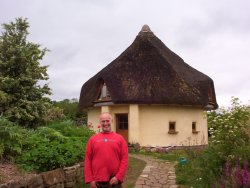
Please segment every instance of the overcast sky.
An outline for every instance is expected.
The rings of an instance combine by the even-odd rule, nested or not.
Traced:
[[[42,61],[42,65],[49,65],[48,72],[50,78],[49,85],[53,92],[52,99],[57,100],[79,98],[81,86],[85,82],[117,57],[132,43],[144,24],[148,25],[157,37],[167,46],[191,66],[209,76],[213,79],[219,106],[229,106],[231,96],[238,97],[245,104],[249,104],[250,96],[250,70],[249,66],[250,54],[250,1],[246,0],[152,0],[29,0],[0,0],[0,23],[8,23],[18,17],[27,18],[30,25],[29,41],[40,44],[50,50]]]

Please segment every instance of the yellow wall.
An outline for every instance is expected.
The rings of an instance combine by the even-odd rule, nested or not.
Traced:
[[[99,117],[101,112],[101,108],[100,107],[98,108],[92,108],[88,110],[88,118],[87,122],[88,126],[90,124],[92,124],[93,128],[92,129],[96,131],[98,131],[98,128],[97,127],[99,123]]]
[[[104,106],[100,107],[92,108],[88,110],[88,122],[92,122],[94,125],[94,130],[97,131],[98,131],[97,126],[99,123],[99,119],[100,113],[104,112],[108,112],[111,113],[112,117],[113,117],[112,122],[112,128],[111,126],[112,131],[116,132],[116,123],[114,117],[115,119],[115,114],[127,113],[127,114],[129,113],[129,109],[128,105],[123,105],[117,106],[118,105],[114,106]]]
[[[129,116],[128,118],[129,122],[128,139],[130,143],[140,143],[140,112],[139,105],[134,104],[129,106]]]
[[[151,145],[152,146],[164,146],[175,145],[179,146],[184,145],[202,145],[207,144],[208,135],[207,130],[207,119],[204,118],[204,114],[202,109],[197,108],[185,107],[169,107],[161,105],[156,105],[148,106],[150,105],[140,106],[140,133],[141,137],[140,142],[141,146]],[[176,128],[177,134],[169,134],[168,132],[169,128],[169,124],[170,120],[176,122]],[[192,131],[192,122],[195,120],[198,133],[193,135]]]
[[[115,132],[116,131],[116,127],[115,114],[123,114],[121,113],[129,114],[129,106],[127,105],[113,105],[115,106],[110,106],[110,112],[113,118],[112,126],[112,130]]]
[[[163,105],[138,105],[134,104],[132,105],[115,105],[107,107],[103,107],[93,108],[88,111],[88,122],[92,122],[94,128],[97,132],[97,126],[99,123],[99,117],[100,113],[106,111],[110,112],[113,118],[115,117],[115,114],[122,113],[127,113],[129,122],[128,139],[130,143],[134,143],[138,142],[142,146],[164,146],[175,145],[179,146],[184,145],[202,145],[207,144],[208,137],[207,130],[207,120],[204,116],[203,110],[201,108],[183,107],[171,107]],[[176,128],[177,134],[168,134],[169,126],[169,121],[173,121],[176,122]],[[200,131],[196,134],[192,133],[192,122],[196,122],[197,131]],[[112,129],[115,133],[116,129],[116,123],[113,119]]]

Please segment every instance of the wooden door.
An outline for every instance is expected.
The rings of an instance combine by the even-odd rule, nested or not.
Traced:
[[[128,143],[128,114],[116,114],[116,133],[121,134]]]

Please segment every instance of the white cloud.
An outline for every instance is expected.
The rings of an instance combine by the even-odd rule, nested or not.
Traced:
[[[197,1],[193,0],[187,1],[173,0],[167,1],[161,0],[157,1],[143,0],[122,0],[118,1],[112,0],[88,0],[84,1],[80,0],[69,1],[65,0],[38,0],[34,1],[24,0],[0,0],[0,23],[8,23],[18,17],[27,17],[30,24],[30,31],[29,40],[39,44],[51,50],[41,63],[49,65],[50,86],[53,91],[53,99],[59,100],[67,98],[79,98],[81,86],[86,81],[121,54],[133,41],[143,25],[148,24],[157,37],[161,39],[169,48],[183,58],[186,63],[209,76],[214,80],[217,97],[219,105],[228,106],[231,96],[235,96],[247,103],[250,98],[250,85],[248,81],[250,76],[247,64],[250,58],[250,11],[249,13],[250,2],[243,0],[221,0],[214,2],[203,0]]]

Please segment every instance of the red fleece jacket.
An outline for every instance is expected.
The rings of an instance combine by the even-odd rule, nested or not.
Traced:
[[[110,177],[116,176],[115,177],[122,182],[127,170],[128,164],[128,147],[126,142],[122,136],[113,132],[108,133],[100,133],[92,136],[87,143],[85,159],[84,164],[84,169],[85,183],[90,183],[91,181],[104,182],[110,181]]]

